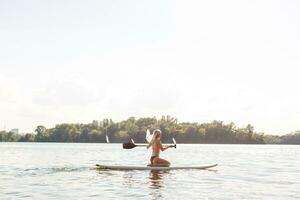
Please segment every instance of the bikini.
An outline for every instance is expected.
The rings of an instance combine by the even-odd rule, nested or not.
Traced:
[[[160,154],[156,153],[153,152],[151,157],[150,160],[151,164],[153,164],[153,160],[157,157],[159,157],[159,155]]]

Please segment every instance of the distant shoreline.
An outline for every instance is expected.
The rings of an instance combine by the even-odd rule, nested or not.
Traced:
[[[123,143],[114,142],[110,143],[100,142],[38,142],[32,141],[34,142],[24,141],[0,141],[0,143],[30,143],[47,144],[115,144],[122,145]],[[179,143],[176,145],[263,145],[296,145],[294,146],[300,145],[300,144],[286,144],[288,143],[280,144],[267,144],[269,143],[262,144],[238,143]]]
[[[181,122],[179,123],[176,117],[162,116],[162,119],[150,118],[139,118],[131,117],[126,120],[115,122],[111,119],[106,119],[98,121],[94,119],[91,123],[85,124],[59,124],[52,128],[47,128],[41,125],[36,127],[35,134],[29,133],[22,135],[17,134],[13,132],[0,131],[0,141],[9,142],[46,142],[69,143],[106,143],[107,136],[112,143],[121,143],[130,142],[132,138],[137,143],[144,143],[147,128],[151,131],[158,128],[162,131],[162,140],[168,143],[172,141],[172,137],[176,139],[178,143],[191,144],[300,144],[300,131],[280,136],[274,135],[269,135],[262,133],[256,132],[251,124],[244,127],[237,127],[233,122],[226,124],[221,121],[213,121],[209,123],[185,122]]]

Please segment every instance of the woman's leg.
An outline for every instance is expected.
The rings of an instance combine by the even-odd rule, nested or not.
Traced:
[[[154,157],[153,164],[153,165],[158,166],[162,166],[169,167],[170,166],[170,162],[164,159],[157,157],[155,159]]]

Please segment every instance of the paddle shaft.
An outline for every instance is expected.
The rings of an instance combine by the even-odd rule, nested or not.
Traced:
[[[135,144],[135,147],[145,147],[149,145],[146,144]]]
[[[124,149],[131,149],[137,147],[146,147],[149,145],[147,144],[142,144],[128,143],[124,143],[123,146]],[[176,144],[173,145],[169,147],[175,147],[176,149]]]
[[[149,145],[146,144],[135,144],[135,147],[145,147]],[[177,145],[173,145],[169,144],[171,145],[162,145],[165,146],[175,147]]]

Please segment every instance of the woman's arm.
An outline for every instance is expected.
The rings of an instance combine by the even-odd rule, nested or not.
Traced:
[[[161,141],[159,144],[161,151],[163,151],[171,147],[173,146],[171,145],[167,146],[163,147],[165,146],[162,146]]]
[[[152,142],[151,142],[146,146],[147,148],[148,149],[152,146]]]

